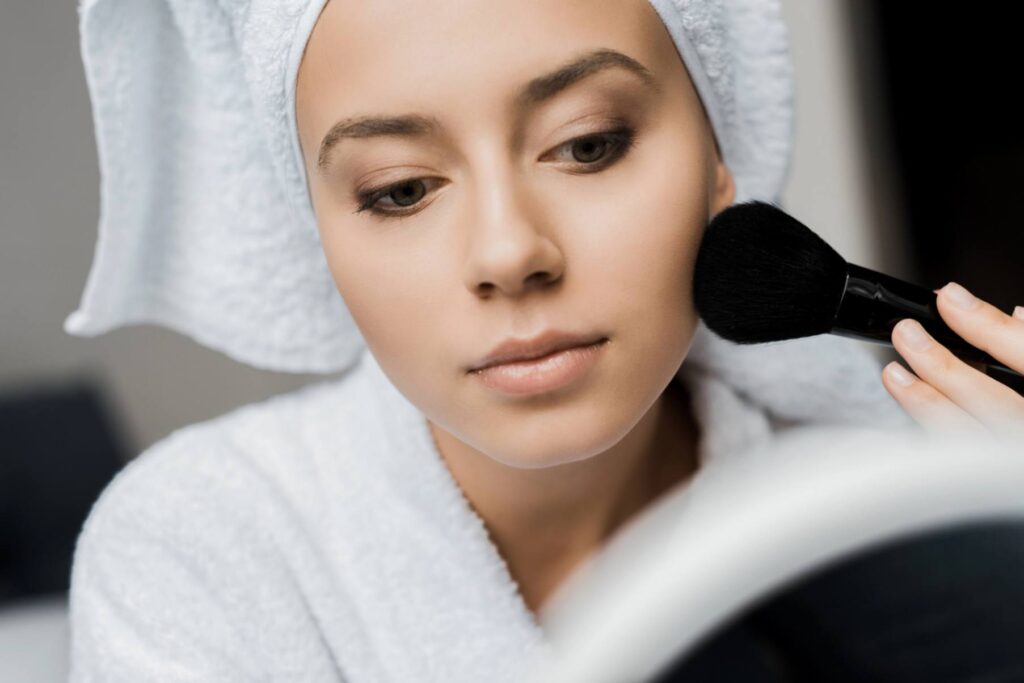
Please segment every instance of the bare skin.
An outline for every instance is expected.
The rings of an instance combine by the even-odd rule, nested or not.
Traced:
[[[709,122],[674,44],[648,1],[542,0],[442,0],[427,5],[399,0],[376,0],[372,3],[328,3],[314,28],[298,74],[296,108],[299,135],[324,252],[338,290],[388,379],[425,415],[440,454],[496,544],[531,611],[538,613],[556,586],[632,516],[695,472],[698,430],[687,396],[669,385],[690,349],[698,320],[690,287],[701,231],[713,215],[734,202],[733,177],[721,160]],[[485,386],[466,370],[506,337],[532,337],[548,328],[601,333],[610,338],[595,369],[581,380],[550,394],[512,399]],[[514,96],[525,84],[595,49],[616,50],[648,69],[654,88],[622,67],[603,69],[528,107]],[[398,115],[415,112],[436,118],[439,128],[433,134],[342,139],[331,150],[321,148],[336,121],[364,115]],[[621,155],[605,133],[626,128],[634,137]],[[357,195],[390,187],[374,197],[381,216],[361,207]]]
[[[610,536],[656,499],[689,480],[698,468],[695,452],[695,443],[699,430],[689,405],[689,398],[680,384],[673,382],[657,403],[656,433],[646,449],[647,457],[634,467],[625,469],[615,495],[618,503],[601,526],[592,529],[582,536],[579,526],[572,526],[572,518],[562,519],[556,515],[544,518],[544,511],[538,511],[533,523],[521,516],[516,521],[525,526],[507,531],[491,522],[488,527],[519,586],[524,601],[531,612],[541,618],[549,596],[590,554],[600,549]],[[511,547],[506,545],[506,538],[522,538],[521,545]],[[499,517],[496,522],[507,521]]]

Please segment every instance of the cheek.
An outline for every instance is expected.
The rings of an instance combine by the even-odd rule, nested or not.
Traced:
[[[445,333],[431,312],[443,304],[434,300],[430,272],[425,272],[429,259],[418,260],[396,259],[396,250],[388,248],[388,238],[360,239],[349,234],[340,239],[322,238],[326,258],[336,287],[368,345],[382,365],[400,363],[410,368],[431,366],[426,360],[436,353],[439,341]]]
[[[676,160],[647,164],[647,170],[635,174],[628,187],[620,187],[619,198],[614,204],[603,203],[601,212],[593,217],[592,234],[585,247],[589,252],[586,261],[595,267],[586,277],[592,282],[600,284],[613,309],[629,314],[637,325],[648,327],[690,323],[695,314],[692,299],[692,276],[697,252],[707,219],[707,183],[703,168],[693,159]]]

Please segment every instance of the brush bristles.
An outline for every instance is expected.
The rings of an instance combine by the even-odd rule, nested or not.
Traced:
[[[846,261],[812,230],[773,204],[753,201],[728,207],[713,218],[707,227],[696,260],[694,278],[694,296],[696,309],[708,328],[724,338],[739,343],[759,343],[822,334],[830,330],[846,282]]]

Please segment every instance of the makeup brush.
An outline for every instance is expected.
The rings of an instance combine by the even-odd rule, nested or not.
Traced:
[[[891,346],[892,328],[903,318],[915,318],[934,338],[962,360],[983,364],[990,370],[986,374],[1020,392],[1024,392],[1024,376],[969,343],[946,325],[937,309],[935,291],[848,262],[815,232],[774,204],[756,200],[727,207],[714,217],[706,228],[696,259],[693,287],[695,307],[709,329],[724,338],[740,344],[754,344],[829,333]]]

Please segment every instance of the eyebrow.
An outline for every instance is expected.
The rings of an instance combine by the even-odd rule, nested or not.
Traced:
[[[551,72],[530,80],[517,94],[514,100],[515,108],[522,110],[534,107],[553,98],[574,84],[592,75],[614,68],[620,68],[636,76],[649,88],[657,93],[661,92],[660,86],[650,70],[634,58],[612,49],[602,48],[588,52]],[[331,150],[344,139],[364,139],[374,137],[394,137],[417,138],[436,133],[441,126],[435,117],[419,114],[407,114],[399,116],[366,116],[344,119],[334,124],[324,137],[319,148],[318,168],[322,170],[326,167]]]

